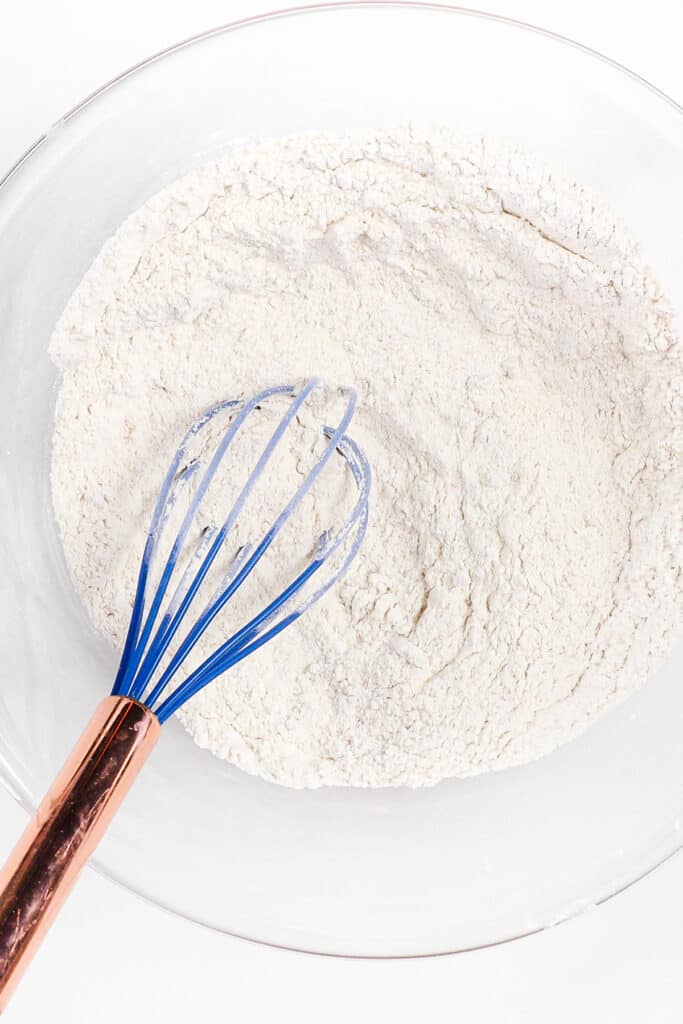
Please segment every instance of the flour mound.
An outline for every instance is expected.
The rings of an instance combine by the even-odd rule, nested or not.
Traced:
[[[248,771],[289,786],[429,784],[522,763],[550,752],[644,682],[676,641],[683,617],[681,483],[683,373],[669,305],[627,231],[592,194],[510,146],[441,132],[408,129],[353,138],[311,136],[266,142],[234,150],[162,191],[123,224],[84,277],[55,330],[50,350],[63,375],[56,410],[52,471],[54,507],[72,579],[96,626],[120,647],[126,630],[146,525],[162,473],[183,430],[200,412],[220,399],[315,375],[359,389],[361,404],[351,432],[368,454],[375,475],[370,524],[364,548],[343,583],[297,625],[196,696],[179,717],[198,744]],[[281,572],[287,552],[273,552],[272,573]],[[306,513],[320,518],[327,511],[318,503]]]

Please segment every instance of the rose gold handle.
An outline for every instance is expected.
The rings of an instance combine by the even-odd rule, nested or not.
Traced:
[[[157,717],[143,705],[126,697],[107,697],[100,705],[0,874],[0,1012],[4,1009],[14,987],[75,881],[82,867],[93,851],[158,738],[160,726]]]

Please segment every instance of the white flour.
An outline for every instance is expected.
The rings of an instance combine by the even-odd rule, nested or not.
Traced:
[[[119,645],[127,623],[143,536],[161,474],[185,426],[215,400],[314,375],[358,387],[362,405],[351,432],[366,449],[374,469],[371,522],[363,551],[341,586],[303,621],[196,697],[180,717],[198,744],[254,773],[292,786],[425,784],[521,763],[550,751],[641,684],[673,644],[681,625],[681,362],[668,305],[629,234],[591,194],[518,152],[489,142],[405,129],[352,140],[310,136],[239,149],[165,189],[130,218],[107,244],[75,293],[54,334],[51,351],[62,371],[53,448],[53,501],[72,578],[96,625]]]

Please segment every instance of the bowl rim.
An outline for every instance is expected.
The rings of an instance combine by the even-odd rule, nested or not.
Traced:
[[[189,36],[154,53],[127,68],[88,94],[74,106],[67,111],[32,143],[0,177],[0,191],[47,140],[50,133],[74,118],[88,106],[129,77],[162,59],[190,46],[220,35],[253,25],[318,12],[367,8],[376,9],[389,8],[449,12],[460,16],[480,19],[504,25],[510,28],[529,32],[577,50],[623,74],[652,93],[679,114],[683,114],[683,106],[647,79],[620,62],[589,46],[562,34],[522,20],[479,9],[427,0],[331,0],[310,4],[299,4],[241,18]]]
[[[147,56],[102,84],[66,112],[32,143],[0,177],[0,205],[4,200],[9,182],[28,165],[55,131],[78,116],[110,90],[149,66],[188,47],[240,29],[291,17],[352,9],[408,9],[450,14],[502,25],[509,28],[537,35],[548,41],[569,47],[625,76],[648,91],[678,114],[683,116],[683,106],[643,76],[598,50],[562,34],[522,20],[479,9],[427,0],[330,0],[309,4],[298,4],[252,15],[222,24],[187,37]],[[401,954],[356,954],[314,950],[299,946],[275,942],[222,927],[180,909],[119,878],[94,855],[88,865],[97,873],[156,908],[234,939],[284,951],[340,960],[398,961],[451,957],[465,953],[498,947],[544,932],[605,903],[626,891],[661,867],[683,850],[683,834],[681,841],[662,857],[614,890],[566,914],[559,919],[488,942],[460,948]],[[30,816],[37,810],[22,782],[0,756],[0,785]]]

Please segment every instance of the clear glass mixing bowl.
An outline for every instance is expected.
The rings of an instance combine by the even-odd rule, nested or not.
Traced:
[[[430,121],[518,139],[604,194],[635,231],[676,304],[683,304],[683,121],[681,108],[622,68],[564,40],[508,21],[438,6],[344,4],[251,20],[195,38],[151,59],[104,87],[51,128],[6,178],[0,190],[1,613],[0,757],[4,782],[27,809],[34,807],[100,697],[110,689],[115,659],[90,626],[71,589],[50,510],[49,450],[56,377],[46,349],[55,320],[104,241],[130,212],[165,184],[240,138]],[[557,753],[526,767],[418,791],[290,791],[250,777],[198,749],[174,721],[166,726],[159,746],[96,855],[98,869],[160,905],[220,930],[287,947],[334,954],[385,956],[436,954],[497,943],[551,925],[609,897],[670,856],[680,846],[683,808],[683,650],[680,644],[664,669],[638,694]]]

